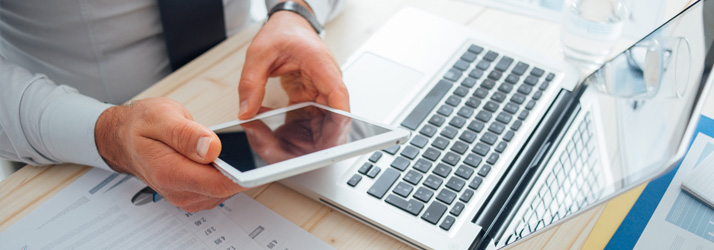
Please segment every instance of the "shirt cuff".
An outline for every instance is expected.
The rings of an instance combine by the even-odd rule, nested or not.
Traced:
[[[107,109],[114,105],[102,103],[94,99],[77,93],[58,96],[42,115],[41,130],[41,134],[47,135],[46,141],[46,145],[48,149],[55,158],[61,162],[68,162],[101,168],[106,170],[113,171],[106,163],[100,155],[97,148],[94,135],[95,133],[95,127],[98,117]],[[62,85],[60,88],[67,87]]]
[[[313,11],[313,13],[315,16],[320,25],[324,27],[328,17],[330,14],[330,8],[329,4],[327,0],[304,0],[307,4]]]

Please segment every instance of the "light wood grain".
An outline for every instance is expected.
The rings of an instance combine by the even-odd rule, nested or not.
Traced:
[[[339,63],[344,63],[350,55],[394,13],[402,7],[413,6],[468,26],[479,31],[517,44],[555,58],[560,58],[559,24],[474,5],[463,1],[439,0],[355,0],[347,2],[343,13],[327,25],[327,33],[325,41]],[[196,121],[209,126],[235,119],[238,113],[238,93],[237,88],[247,49],[253,36],[259,31],[261,24],[256,23],[228,39],[203,55],[136,96],[133,100],[161,96],[171,98],[186,106]],[[354,219],[306,197],[278,183],[273,183],[249,190],[246,193],[272,210],[338,249],[405,249],[412,248]],[[88,167],[71,165],[41,167],[29,166],[23,168],[0,183],[0,232],[5,230],[89,170]],[[580,215],[558,226],[537,234],[513,246],[512,249],[574,249],[581,248],[603,209],[603,205]],[[270,107],[285,106],[284,93],[272,79],[267,86],[268,94],[263,104]]]

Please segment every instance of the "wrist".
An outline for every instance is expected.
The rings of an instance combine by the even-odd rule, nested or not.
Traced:
[[[130,173],[125,167],[122,161],[122,157],[117,157],[123,155],[127,156],[123,152],[121,140],[119,135],[121,134],[120,129],[125,119],[128,108],[124,106],[115,106],[107,109],[101,114],[97,120],[95,128],[95,141],[99,155],[100,155],[110,168],[117,172],[124,173]]]
[[[289,1],[282,1],[277,4],[270,9],[268,13],[268,21],[276,14],[281,13],[292,13],[293,16],[298,16],[310,25],[319,36],[323,38],[323,26],[316,16],[312,8],[304,1],[299,1],[291,0]]]

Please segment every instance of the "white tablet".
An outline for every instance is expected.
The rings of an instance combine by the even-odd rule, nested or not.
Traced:
[[[218,158],[212,164],[239,185],[246,187],[253,187],[316,169],[344,159],[403,143],[409,139],[410,131],[366,120],[345,112],[314,103],[302,103],[260,114],[252,119],[243,121],[238,120],[211,127],[221,140],[222,150]]]

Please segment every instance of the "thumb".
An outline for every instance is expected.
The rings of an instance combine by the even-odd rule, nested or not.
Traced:
[[[162,142],[193,161],[204,164],[209,164],[217,158],[221,151],[221,142],[217,135],[212,131],[206,127],[192,120],[181,117],[177,117],[172,119],[164,119],[162,123],[154,126],[150,133],[152,138]]]

